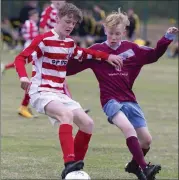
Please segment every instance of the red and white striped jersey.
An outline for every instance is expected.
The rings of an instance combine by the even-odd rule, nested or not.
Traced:
[[[52,4],[44,10],[41,15],[40,22],[40,23],[39,27],[43,29],[45,29],[46,32],[50,30],[55,27],[56,22],[55,18],[57,14],[57,11],[54,5]]]
[[[21,31],[22,37],[23,37],[25,41],[33,40],[39,33],[37,23],[32,20],[26,20],[22,27]]]
[[[49,91],[58,93],[59,92],[64,93],[63,85],[66,75],[66,66],[70,57],[74,60],[92,59],[103,60],[107,60],[109,55],[108,53],[87,49],[81,48],[76,45],[71,37],[67,37],[63,40],[59,40],[59,35],[52,28],[52,30],[44,34],[37,36],[28,47],[17,56],[15,60],[15,64],[19,77],[27,77],[27,73],[25,69],[25,63],[33,61],[33,69],[31,81],[31,85],[29,93],[30,95],[39,91]]]

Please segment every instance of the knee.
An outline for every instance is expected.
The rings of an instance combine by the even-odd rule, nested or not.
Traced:
[[[85,125],[90,129],[93,130],[94,126],[94,122],[91,118],[87,118],[89,119],[87,120]]]
[[[93,132],[94,124],[93,120],[89,117],[85,119],[79,124],[79,129],[87,133],[92,133]]]
[[[149,148],[152,142],[152,136],[150,135],[148,135],[141,143],[142,148],[147,148],[145,149]]]
[[[56,115],[56,119],[62,123],[62,124],[65,123],[69,124],[73,124],[73,115],[72,111],[67,110],[62,112],[61,112]]]

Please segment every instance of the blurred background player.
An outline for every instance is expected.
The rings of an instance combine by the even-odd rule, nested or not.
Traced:
[[[39,33],[38,27],[37,24],[39,21],[39,13],[36,9],[32,9],[28,12],[29,16],[27,21],[26,19],[21,29],[21,34],[25,42],[24,44],[24,48],[27,48],[32,41]],[[29,96],[26,92],[24,95],[24,96],[23,100],[22,100],[20,108],[18,110],[19,115],[20,115],[26,118],[32,118],[33,116],[32,112],[31,111],[28,107],[29,103]],[[2,73],[7,70],[15,67],[14,64],[14,62],[13,62],[4,66],[2,70]]]
[[[50,30],[55,27],[56,21],[57,9],[60,8],[60,5],[61,7],[64,2],[65,4],[65,1],[56,1],[52,0],[51,3],[51,5],[47,6],[46,7],[44,10],[41,15],[39,27],[39,30],[41,34],[46,32]]]
[[[105,11],[100,7],[97,5],[96,4],[93,8],[93,15],[95,19],[96,23],[95,32],[94,37],[95,35],[95,41],[96,43],[100,43],[106,40],[106,36],[104,32],[103,20],[105,19],[106,15]],[[90,45],[92,45],[91,43]]]
[[[23,38],[25,42],[24,47],[24,49],[27,48],[32,41],[39,33],[38,27],[37,24],[39,21],[39,13],[36,9],[32,9],[34,10],[29,11],[29,19],[25,21],[25,22],[22,27],[21,32]]]
[[[26,1],[23,7],[21,8],[19,17],[21,25],[22,23],[22,26],[25,22],[25,21],[29,19],[29,11],[36,9],[38,12],[38,1],[32,0],[34,1]]]
[[[140,21],[138,16],[135,12],[134,14],[134,10],[131,8],[129,9],[128,9],[127,13],[129,21],[130,21],[130,23],[126,28],[127,32],[127,36],[128,40],[133,41],[134,41],[135,37],[136,39],[138,35],[139,37],[140,31]]]
[[[4,17],[2,20],[1,27],[1,33],[2,41],[3,49],[7,49],[6,48],[11,51],[12,50],[16,47],[18,39],[19,39],[19,34],[17,29],[15,28],[17,27],[13,27],[14,20],[9,19],[8,17]],[[20,22],[18,22],[20,21],[16,22],[16,25],[19,26],[20,26]]]

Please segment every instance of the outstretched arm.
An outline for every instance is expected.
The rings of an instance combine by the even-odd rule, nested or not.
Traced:
[[[178,29],[174,27],[172,27],[168,29],[166,33],[157,43],[156,47],[154,48],[152,48],[144,46],[139,46],[135,45],[135,48],[138,64],[142,65],[147,64],[149,64],[155,62],[164,54],[167,49],[169,45],[173,40],[175,38],[176,34],[178,31]]]
[[[76,46],[72,55],[73,60],[74,59],[79,59],[77,60],[82,61],[86,59],[95,59],[101,61],[106,61],[112,65],[116,67],[116,66],[120,66],[121,67],[123,63],[122,62],[121,58],[119,56],[110,54],[104,52],[91,49],[79,48],[81,47]]]

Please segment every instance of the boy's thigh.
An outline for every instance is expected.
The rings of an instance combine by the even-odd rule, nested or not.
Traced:
[[[144,118],[144,113],[142,111],[140,107],[137,103],[129,102],[124,102],[122,107],[121,110],[128,118],[132,125],[133,125],[135,129],[145,127],[147,126],[145,116]]]
[[[119,113],[123,105],[119,103],[119,102],[114,99],[112,99],[110,100],[103,106],[103,110],[108,118],[108,122],[112,124],[113,124],[112,120],[115,116],[116,114],[117,116],[118,111]]]
[[[77,102],[68,97],[67,95],[59,93],[45,92],[41,92],[34,94],[30,96],[31,98],[30,102],[31,102],[32,107],[34,107],[38,113],[46,114],[46,108],[49,103],[53,101],[57,104],[51,104],[52,106],[48,107],[53,110],[55,107],[56,109],[58,105],[59,107],[57,108],[61,108],[62,111],[64,108],[70,110],[80,109],[81,107],[81,105]],[[53,126],[55,125],[59,125],[60,123],[61,122],[50,116],[48,116],[49,121],[50,121]],[[59,103],[59,104],[57,103],[58,101]]]
[[[30,95],[30,102],[33,108],[34,107],[38,113],[46,114],[45,109],[46,105],[50,103],[52,101],[59,102],[59,105],[62,104],[64,105],[62,106],[71,110],[77,109],[81,107],[79,103],[73,100],[66,95],[61,93],[44,92],[39,92],[32,95]],[[58,104],[56,104],[55,103],[54,108],[57,108]],[[54,107],[49,107],[52,108]]]

